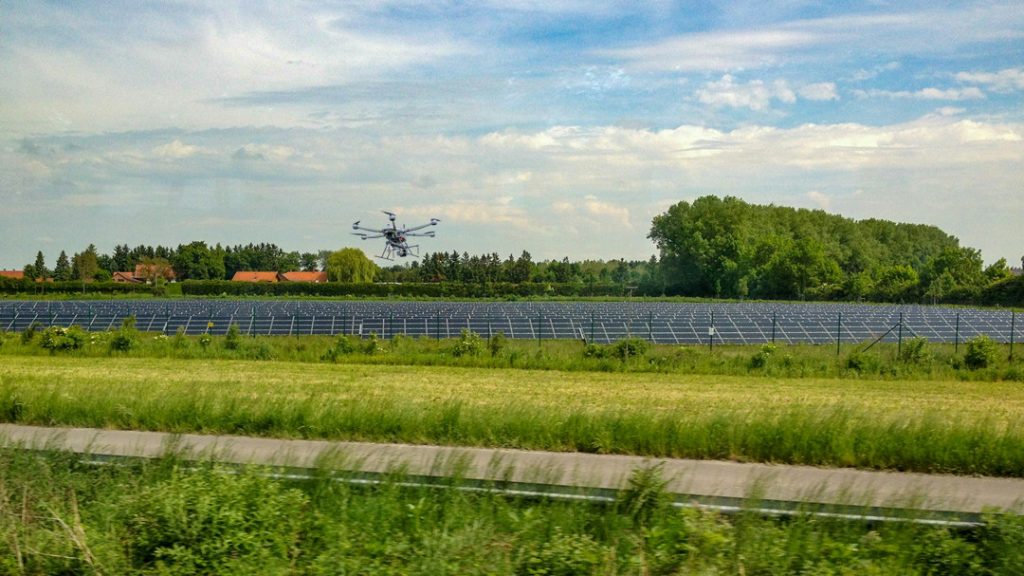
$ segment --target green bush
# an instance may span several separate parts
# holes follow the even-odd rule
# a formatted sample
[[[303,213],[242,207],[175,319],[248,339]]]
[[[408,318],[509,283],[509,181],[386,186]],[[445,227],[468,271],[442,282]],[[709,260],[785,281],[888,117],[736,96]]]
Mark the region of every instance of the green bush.
[[[902,348],[899,357],[901,361],[911,364],[919,364],[927,362],[931,359],[931,355],[927,348],[928,340],[921,337],[915,337],[902,343]]]
[[[964,358],[964,362],[969,369],[974,370],[985,368],[995,363],[998,355],[998,345],[987,336],[983,335],[971,339],[967,342],[966,351]]]
[[[82,348],[88,339],[88,333],[79,326],[74,325],[67,328],[56,326],[52,326],[43,331],[40,345],[52,353],[78,350]]]
[[[241,344],[241,336],[239,327],[236,323],[232,323],[227,330],[224,341],[224,347],[229,350],[237,350]]]
[[[767,366],[770,357],[777,351],[777,348],[774,344],[768,343],[761,346],[759,351],[751,357],[750,363],[750,367],[754,369],[762,368]]]
[[[40,326],[40,324],[36,322],[33,322],[22,332],[20,337],[22,345],[29,345],[34,339],[36,335],[37,330]]]
[[[371,332],[369,338],[363,343],[362,352],[367,355],[373,355],[385,353],[387,352],[386,348],[382,345],[380,337],[378,336],[376,332]]]
[[[214,468],[199,473],[176,471],[170,479],[144,488],[123,511],[125,522],[129,528],[125,534],[134,565],[154,567],[153,574],[208,574],[285,573],[289,571],[288,559],[294,560],[295,550],[302,528],[302,513],[310,500],[301,492],[259,475],[255,468],[238,473],[233,470]]]
[[[121,328],[117,332],[113,334],[110,340],[109,345],[111,351],[123,352],[127,352],[134,348],[138,341],[138,334],[135,329],[136,319],[134,315],[129,315],[123,320]]]
[[[507,345],[507,340],[503,332],[499,331],[491,335],[488,341],[488,348],[492,357],[496,357],[504,350]]]
[[[479,356],[482,351],[484,346],[482,338],[474,332],[464,328],[461,330],[459,340],[452,349],[452,354],[457,357],[468,356]]]
[[[650,344],[645,340],[638,338],[626,338],[615,343],[611,348],[611,355],[624,361],[630,358],[640,357],[646,354],[650,348]]]
[[[356,352],[356,348],[349,336],[343,335],[339,335],[335,341],[333,346],[330,348],[321,356],[321,360],[326,361],[335,362],[341,356],[352,354]]]

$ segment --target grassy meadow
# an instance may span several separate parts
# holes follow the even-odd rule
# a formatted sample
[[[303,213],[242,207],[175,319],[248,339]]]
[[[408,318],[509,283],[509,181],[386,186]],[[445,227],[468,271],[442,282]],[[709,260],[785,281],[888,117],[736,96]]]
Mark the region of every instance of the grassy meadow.
[[[460,367],[115,357],[66,357],[5,355],[0,366],[0,419],[16,423],[311,438],[485,446],[769,462],[1024,477],[1024,387],[1016,382],[837,379],[572,371]]]

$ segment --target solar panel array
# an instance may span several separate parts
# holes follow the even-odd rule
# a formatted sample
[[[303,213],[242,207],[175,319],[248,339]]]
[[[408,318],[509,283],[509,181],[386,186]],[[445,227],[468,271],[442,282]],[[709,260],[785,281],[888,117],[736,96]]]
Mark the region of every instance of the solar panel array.
[[[228,300],[23,301],[0,303],[0,331],[22,331],[32,324],[67,326],[74,324],[91,331],[116,330],[127,316],[135,315],[138,330],[168,334],[224,334],[233,323],[246,335],[325,335],[348,334],[389,338],[399,334],[437,338],[457,337],[464,328],[488,337],[499,332],[510,338],[580,339],[607,344],[630,336],[668,344],[697,344],[821,343],[856,342],[879,339],[887,341],[918,336],[937,342],[963,341],[983,334],[1003,343],[1022,340],[1024,325],[1011,311],[946,307],[839,304],[756,303],[576,302],[512,302],[260,301]]]

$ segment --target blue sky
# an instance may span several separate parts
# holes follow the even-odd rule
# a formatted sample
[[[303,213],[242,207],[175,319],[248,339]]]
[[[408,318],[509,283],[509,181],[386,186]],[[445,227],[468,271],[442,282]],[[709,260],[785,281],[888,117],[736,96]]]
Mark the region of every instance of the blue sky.
[[[733,195],[752,202],[822,209],[856,219],[873,218],[938,225],[993,261],[1001,257],[1018,266],[1024,253],[1024,9],[1020,2],[653,2],[525,1],[491,2],[127,2],[3,2],[0,12],[0,268],[22,268],[42,249],[51,268],[60,251],[78,252],[91,242],[106,253],[115,245],[274,242],[288,250],[312,251],[358,245],[371,254],[380,248],[349,234],[351,221],[373,222],[387,208],[411,226],[434,216],[443,221],[422,249],[515,255],[526,249],[537,259],[647,259],[656,249],[646,237],[652,218],[674,203],[708,194]]]

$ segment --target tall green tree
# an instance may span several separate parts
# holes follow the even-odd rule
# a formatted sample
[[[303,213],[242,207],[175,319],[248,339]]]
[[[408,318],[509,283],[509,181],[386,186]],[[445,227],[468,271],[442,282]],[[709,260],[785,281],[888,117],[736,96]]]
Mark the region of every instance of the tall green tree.
[[[326,269],[329,281],[337,282],[358,283],[372,282],[379,268],[362,251],[356,248],[344,248],[334,252],[327,258]]]
[[[67,281],[72,279],[72,273],[70,261],[64,250],[62,250],[57,260],[53,273],[54,279],[57,281]]]
[[[45,259],[43,253],[40,251],[38,251],[35,259],[34,266],[36,277],[44,279],[50,277],[51,273],[48,269],[45,264]]]
[[[224,250],[211,249],[204,241],[195,241],[185,245],[180,245],[171,261],[177,277],[181,279],[193,279],[198,280],[225,279]]]
[[[75,279],[85,282],[92,282],[95,278],[100,268],[99,264],[97,251],[95,245],[90,244],[86,250],[73,256],[72,263]]]

